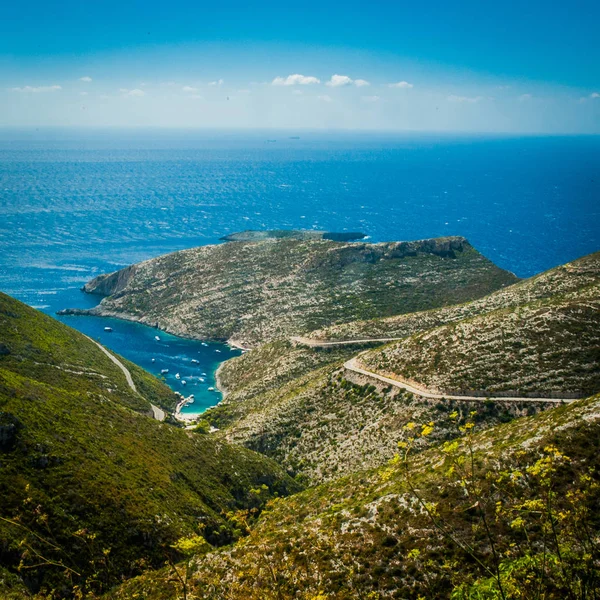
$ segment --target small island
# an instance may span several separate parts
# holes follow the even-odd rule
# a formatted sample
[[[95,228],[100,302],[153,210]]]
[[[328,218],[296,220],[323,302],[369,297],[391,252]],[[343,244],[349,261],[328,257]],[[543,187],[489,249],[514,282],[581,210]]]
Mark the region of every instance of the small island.
[[[285,239],[308,240],[328,240],[342,242],[358,241],[367,238],[366,234],[358,232],[332,232],[312,230],[268,230],[264,231],[254,230],[245,230],[245,231],[229,234],[220,238],[221,241],[241,241],[245,242],[262,241],[270,239]]]

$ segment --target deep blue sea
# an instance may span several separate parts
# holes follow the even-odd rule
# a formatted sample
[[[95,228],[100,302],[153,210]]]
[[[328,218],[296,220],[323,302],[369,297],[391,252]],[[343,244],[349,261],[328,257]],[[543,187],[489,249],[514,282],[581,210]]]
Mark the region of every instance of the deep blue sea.
[[[292,228],[364,231],[372,241],[409,240],[445,235],[462,235],[497,264],[525,277],[600,249],[600,137],[507,137],[275,132],[76,131],[72,130],[22,131],[0,130],[0,290],[50,314],[61,308],[93,306],[100,299],[80,293],[80,287],[91,277],[141,260],[183,248],[218,242],[221,235],[245,229]],[[153,373],[169,368],[168,383],[177,390],[197,397],[188,410],[200,411],[220,400],[219,393],[209,392],[218,363],[237,352],[221,344],[207,344],[171,337],[144,326],[89,317],[62,317],[63,321],[95,338]],[[104,333],[104,326],[112,326],[113,333]],[[181,378],[189,382],[182,390]]]

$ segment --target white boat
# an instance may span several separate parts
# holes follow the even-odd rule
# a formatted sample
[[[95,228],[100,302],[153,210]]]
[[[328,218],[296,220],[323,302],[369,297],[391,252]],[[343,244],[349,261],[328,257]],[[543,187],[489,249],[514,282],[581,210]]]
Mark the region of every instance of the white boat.
[[[104,331],[107,332],[112,332],[112,328],[107,326],[108,327],[104,327]]]
[[[196,359],[191,359],[191,362],[195,364],[197,364],[200,362]]]
[[[201,375],[204,377],[208,376],[207,375],[204,371]]]
[[[176,379],[180,379],[180,374],[178,373],[176,373],[175,376]]]
[[[159,336],[155,336],[155,340],[158,341],[160,341],[160,337]]]
[[[208,346],[208,344],[204,342],[201,342],[201,345],[204,346]]]
[[[221,351],[217,349],[216,351],[215,349],[215,352],[220,353]]]
[[[169,373],[169,369],[162,369],[161,372],[161,374],[165,374]]]
[[[206,382],[205,381],[205,379],[201,377],[200,376],[199,381],[202,383]]]
[[[214,387],[210,387],[209,386],[208,391],[215,391],[215,388]]]
[[[194,402],[194,398],[192,397],[191,396],[188,400],[188,404],[193,404]]]
[[[153,364],[155,362],[155,358],[152,358],[151,361]]]
[[[186,385],[187,384],[186,380],[182,380],[181,383],[182,385]]]

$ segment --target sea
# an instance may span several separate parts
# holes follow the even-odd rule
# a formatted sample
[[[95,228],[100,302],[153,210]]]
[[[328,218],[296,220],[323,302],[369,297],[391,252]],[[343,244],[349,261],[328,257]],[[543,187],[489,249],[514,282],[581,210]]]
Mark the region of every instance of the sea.
[[[246,229],[314,229],[334,231],[361,231],[372,241],[412,240],[447,235],[462,235],[492,261],[523,278],[600,249],[600,136],[513,136],[289,131],[219,131],[27,129],[0,129],[0,289],[94,338],[154,374],[163,377],[173,389],[196,399],[183,410],[198,414],[222,399],[215,387],[216,367],[241,351],[218,342],[181,339],[139,324],[112,319],[76,316],[56,317],[56,311],[65,308],[94,306],[101,298],[83,293],[80,288],[90,278],[148,258],[194,246],[220,243],[221,236]]]

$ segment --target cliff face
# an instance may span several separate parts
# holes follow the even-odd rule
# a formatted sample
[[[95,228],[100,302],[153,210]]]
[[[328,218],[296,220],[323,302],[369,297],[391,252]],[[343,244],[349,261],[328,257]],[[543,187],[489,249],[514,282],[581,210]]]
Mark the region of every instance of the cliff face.
[[[229,339],[248,345],[284,338],[328,325],[415,311],[473,299],[515,282],[516,276],[500,269],[476,251],[463,237],[449,237],[430,240],[373,244],[336,242],[328,240],[271,239],[258,242],[241,242],[202,247],[162,256],[93,280],[84,287],[87,292],[108,295],[94,313],[135,319],[183,336],[202,338]]]
[[[127,285],[135,273],[136,269],[135,264],[110,274],[103,274],[93,279],[84,285],[82,289],[88,293],[106,296],[115,294],[123,290]]]

